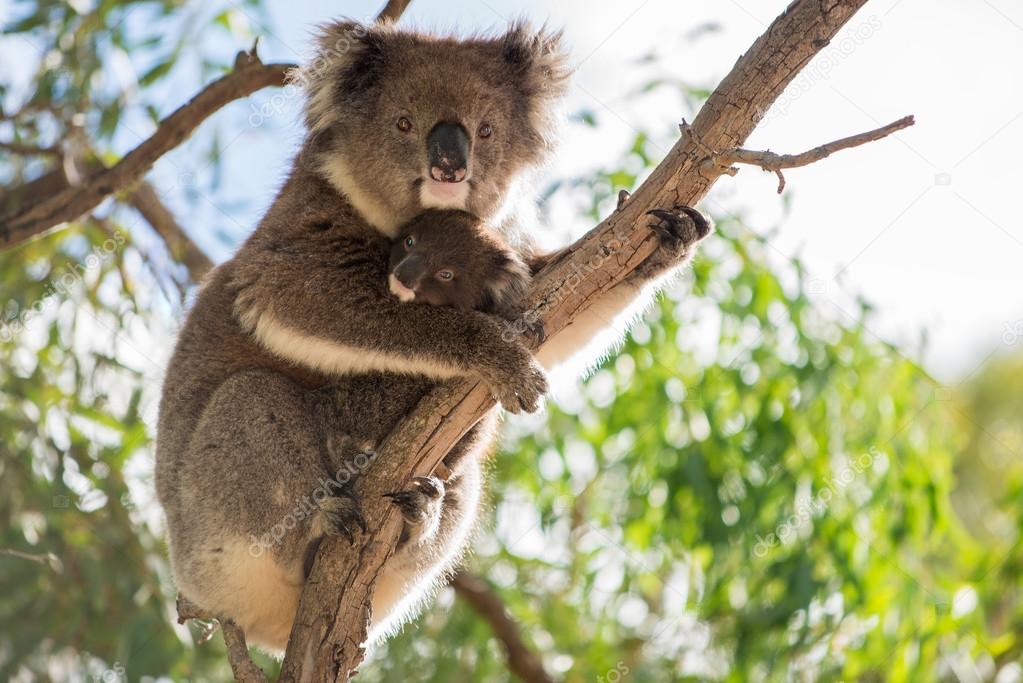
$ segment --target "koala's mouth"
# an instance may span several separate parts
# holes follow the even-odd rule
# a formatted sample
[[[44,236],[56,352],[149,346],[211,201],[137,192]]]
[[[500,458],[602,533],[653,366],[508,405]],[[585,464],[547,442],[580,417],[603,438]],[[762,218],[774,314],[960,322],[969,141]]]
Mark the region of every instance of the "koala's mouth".
[[[429,178],[421,179],[420,192],[420,202],[424,208],[448,208],[465,209],[470,189],[470,183],[468,179],[457,182],[440,182]]]
[[[410,302],[414,300],[416,296],[416,292],[403,284],[397,278],[392,272],[388,277],[389,288],[392,294],[394,294],[401,302]]]

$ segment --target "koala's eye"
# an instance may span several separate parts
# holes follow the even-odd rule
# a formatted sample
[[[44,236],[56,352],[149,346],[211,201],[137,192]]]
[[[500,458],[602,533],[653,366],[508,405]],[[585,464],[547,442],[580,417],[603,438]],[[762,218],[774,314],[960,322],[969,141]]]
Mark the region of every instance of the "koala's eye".
[[[407,249],[411,249],[415,244],[415,240],[413,236],[409,236],[404,240],[404,244]]]
[[[409,132],[413,129],[413,124],[409,118],[403,116],[398,119],[396,123],[398,129],[403,132]]]
[[[491,125],[486,123],[480,125],[478,132],[478,136],[482,138],[487,138],[491,136],[493,132],[493,129]]]
[[[453,279],[454,275],[453,271],[447,270],[442,270],[437,273],[436,276],[439,279],[443,281],[449,281]]]

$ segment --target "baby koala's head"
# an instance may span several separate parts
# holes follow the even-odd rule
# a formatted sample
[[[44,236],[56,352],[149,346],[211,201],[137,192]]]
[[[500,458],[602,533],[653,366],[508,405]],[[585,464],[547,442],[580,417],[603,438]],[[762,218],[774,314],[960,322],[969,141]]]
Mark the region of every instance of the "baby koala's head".
[[[462,309],[476,309],[498,314],[518,304],[530,282],[529,269],[516,252],[491,231],[476,217],[463,211],[434,209],[422,213],[403,227],[391,251],[388,281],[390,291],[402,301],[451,306]]]

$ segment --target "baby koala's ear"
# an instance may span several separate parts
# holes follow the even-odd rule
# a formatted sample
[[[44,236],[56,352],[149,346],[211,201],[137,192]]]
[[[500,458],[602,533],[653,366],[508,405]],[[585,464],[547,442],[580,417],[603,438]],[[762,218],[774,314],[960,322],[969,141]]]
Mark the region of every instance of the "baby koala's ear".
[[[494,267],[494,275],[486,283],[487,294],[494,305],[495,310],[504,311],[518,308],[527,291],[532,279],[529,268],[517,253],[509,249],[495,251],[492,257],[492,263]]]

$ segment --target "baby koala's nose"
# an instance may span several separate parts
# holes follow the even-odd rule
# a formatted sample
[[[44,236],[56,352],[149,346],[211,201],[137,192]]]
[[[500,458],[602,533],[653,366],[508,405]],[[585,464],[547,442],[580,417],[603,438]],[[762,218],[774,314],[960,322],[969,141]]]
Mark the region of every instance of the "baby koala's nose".
[[[414,291],[418,285],[422,275],[424,267],[420,257],[413,253],[404,260],[394,269],[393,274],[396,280],[403,286],[409,290]]]

